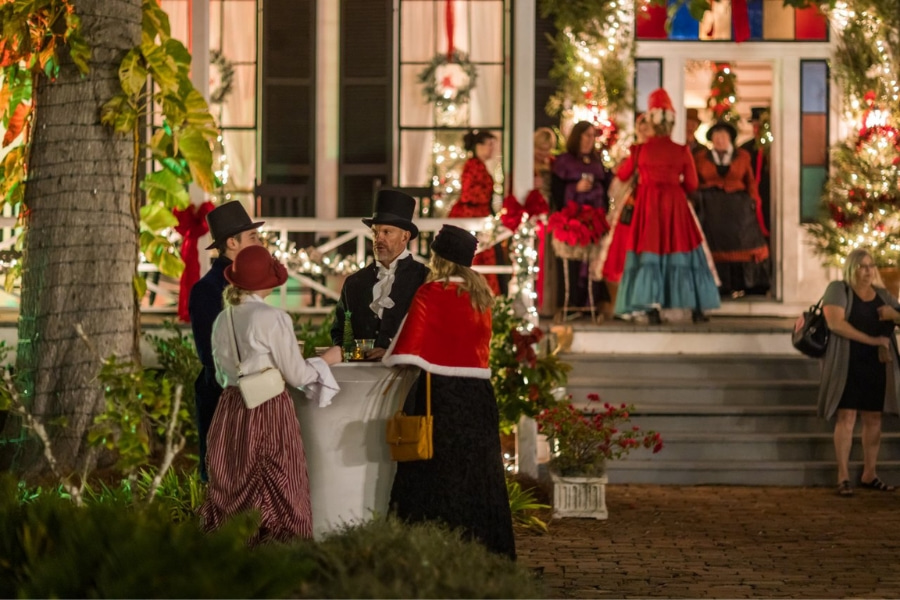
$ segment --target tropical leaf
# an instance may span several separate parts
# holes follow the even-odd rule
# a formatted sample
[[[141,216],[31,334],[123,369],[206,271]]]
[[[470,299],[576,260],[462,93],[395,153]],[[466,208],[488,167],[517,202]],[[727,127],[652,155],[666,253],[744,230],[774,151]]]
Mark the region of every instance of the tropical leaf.
[[[190,70],[192,59],[191,55],[183,43],[173,38],[170,38],[164,41],[162,45],[166,52],[175,62],[179,76],[185,78],[189,78]]]
[[[186,123],[190,126],[201,131],[204,137],[211,143],[215,141],[219,133],[216,123],[209,110],[209,106],[206,100],[201,93],[191,86],[183,95],[184,99],[184,104],[187,110],[187,114]]]
[[[167,14],[159,5],[155,0],[144,0],[142,4],[142,27],[143,35],[149,37],[149,39],[154,40],[159,37],[161,42],[164,42],[171,37],[171,32],[169,18]]]
[[[202,130],[186,126],[181,132],[176,132],[176,143],[178,150],[187,161],[194,181],[205,191],[210,192],[215,189],[215,178],[212,168],[212,154],[210,143],[204,135]]]
[[[31,112],[31,103],[20,103],[16,108],[7,125],[7,129],[2,141],[2,147],[7,147],[21,134],[25,127],[25,124]]]
[[[147,289],[147,283],[145,277],[140,274],[136,273],[133,277],[133,286],[135,291],[135,295],[137,299],[143,298],[146,293]],[[100,434],[95,434],[94,438],[101,437]],[[91,442],[90,436],[88,441]]]
[[[146,83],[148,72],[142,61],[142,57],[140,51],[136,48],[132,48],[125,56],[120,64],[118,73],[121,85],[126,94],[130,96],[138,96]]]
[[[163,114],[167,122],[173,127],[180,127],[185,121],[188,115],[186,106],[183,99],[179,94],[173,93],[168,93],[164,94],[157,94],[157,100],[162,106]]]
[[[161,159],[171,156],[174,151],[172,136],[166,128],[159,127],[155,130],[152,136],[148,146],[154,158]],[[180,174],[184,171],[180,169],[175,173]]]
[[[134,131],[134,127],[138,118],[138,111],[129,98],[122,93],[119,93],[104,104],[101,108],[101,123],[112,127],[118,133],[130,133]]]
[[[149,204],[159,203],[167,209],[176,208],[184,208],[191,202],[184,184],[174,172],[164,169],[147,175],[140,185],[141,189],[146,190]],[[174,226],[174,222],[158,226],[147,224],[151,230],[157,231],[167,226]],[[147,216],[160,217],[153,212],[149,212]],[[142,217],[145,214],[142,208]]]
[[[170,209],[158,203],[147,204],[142,207],[140,212],[142,229],[156,233],[168,228],[177,226],[178,221]]]
[[[162,93],[176,93],[179,87],[178,80],[178,68],[173,57],[168,55],[163,47],[157,44],[150,38],[144,36],[142,40],[140,48],[152,77]]]
[[[175,249],[172,243],[164,236],[151,234],[144,232],[141,236],[141,250],[146,260],[157,267],[163,275],[175,278],[179,278],[184,268],[184,263],[175,253]]]

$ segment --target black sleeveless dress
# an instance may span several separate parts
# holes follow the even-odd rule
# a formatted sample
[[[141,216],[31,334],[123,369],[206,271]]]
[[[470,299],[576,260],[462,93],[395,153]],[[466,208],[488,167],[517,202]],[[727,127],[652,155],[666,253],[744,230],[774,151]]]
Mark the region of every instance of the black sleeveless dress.
[[[850,352],[848,376],[838,408],[866,411],[882,412],[884,405],[886,378],[886,366],[878,360],[878,347],[865,344],[850,340]],[[852,326],[866,334],[877,337],[890,336],[894,327],[894,322],[879,320],[878,307],[884,305],[884,301],[877,295],[872,301],[865,302],[854,292],[852,305],[848,321]]]

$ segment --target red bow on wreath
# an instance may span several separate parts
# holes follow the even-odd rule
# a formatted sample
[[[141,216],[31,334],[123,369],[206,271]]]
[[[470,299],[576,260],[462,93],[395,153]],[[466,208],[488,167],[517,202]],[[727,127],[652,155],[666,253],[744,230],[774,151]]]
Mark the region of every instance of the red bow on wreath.
[[[178,316],[182,322],[190,322],[189,307],[189,300],[192,287],[200,279],[200,270],[198,240],[209,231],[205,216],[216,207],[212,202],[207,201],[200,205],[190,205],[184,209],[176,209],[172,211],[174,216],[178,219],[178,224],[175,229],[182,236],[181,257],[185,265],[180,281],[179,291]]]

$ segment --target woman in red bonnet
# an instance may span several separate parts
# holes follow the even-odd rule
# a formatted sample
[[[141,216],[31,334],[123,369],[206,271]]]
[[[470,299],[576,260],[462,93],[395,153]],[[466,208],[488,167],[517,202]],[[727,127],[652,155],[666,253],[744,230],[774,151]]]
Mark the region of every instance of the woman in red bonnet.
[[[410,414],[424,415],[429,392],[433,419],[433,459],[399,463],[391,492],[391,509],[402,519],[409,521],[436,521],[462,530],[464,535],[481,543],[493,552],[515,559],[515,544],[500,445],[498,408],[490,379],[489,357],[492,328],[492,295],[483,278],[470,268],[477,245],[476,238],[466,230],[445,224],[432,243],[431,273],[414,297],[406,319],[383,360],[387,366],[415,366],[422,370],[414,394],[414,407]]]
[[[234,515],[252,510],[260,512],[260,527],[250,541],[251,546],[269,540],[286,541],[296,537],[312,537],[312,514],[305,454],[293,402],[286,388],[278,395],[251,409],[247,407],[237,384],[240,376],[254,374],[273,367],[278,369],[287,385],[306,388],[307,397],[326,407],[339,389],[327,365],[341,362],[340,348],[334,347],[321,358],[303,359],[296,340],[291,319],[286,312],[266,304],[265,298],[288,279],[285,267],[262,246],[251,246],[240,251],[223,273],[229,284],[224,293],[224,309],[214,323],[211,341],[217,379],[223,389],[209,432],[207,460],[209,483],[207,499],[199,511],[205,531],[215,530]]]
[[[662,87],[651,93],[645,118],[655,133],[642,144],[634,146],[615,176],[624,182],[637,170],[638,182],[629,238],[626,242],[624,266],[615,307],[616,314],[625,318],[646,313],[651,323],[661,323],[661,310],[670,313],[690,311],[694,321],[707,320],[704,311],[719,307],[720,303],[712,262],[701,230],[688,202],[687,194],[697,189],[698,177],[690,151],[686,146],[673,142],[670,136],[676,120],[670,97]]]

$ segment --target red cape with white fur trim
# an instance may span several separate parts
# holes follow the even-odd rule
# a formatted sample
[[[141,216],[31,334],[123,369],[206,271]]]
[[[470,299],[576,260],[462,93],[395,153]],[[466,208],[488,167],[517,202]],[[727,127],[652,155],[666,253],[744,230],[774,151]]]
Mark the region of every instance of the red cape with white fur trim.
[[[490,341],[492,332],[491,310],[480,313],[474,310],[468,292],[458,294],[459,284],[451,282],[445,286],[445,282],[429,282],[420,287],[413,299],[407,315],[383,360],[386,366],[414,365],[432,373],[440,375],[489,379],[491,374],[489,366]]]

